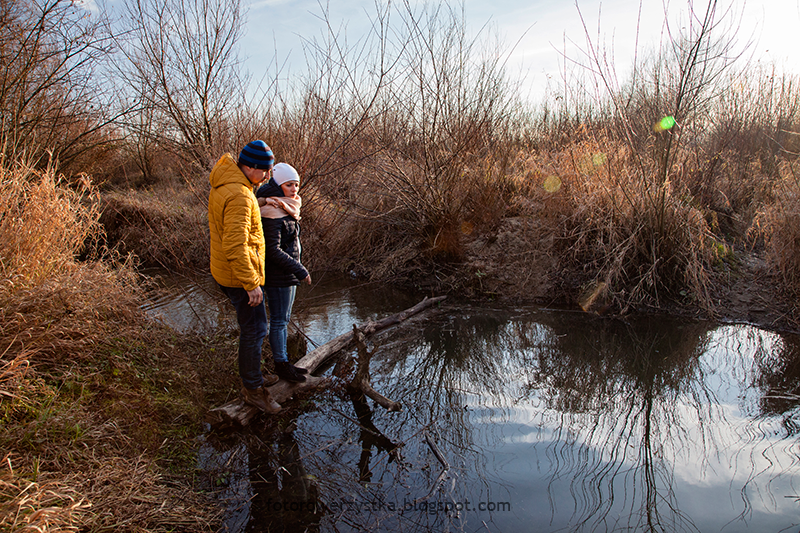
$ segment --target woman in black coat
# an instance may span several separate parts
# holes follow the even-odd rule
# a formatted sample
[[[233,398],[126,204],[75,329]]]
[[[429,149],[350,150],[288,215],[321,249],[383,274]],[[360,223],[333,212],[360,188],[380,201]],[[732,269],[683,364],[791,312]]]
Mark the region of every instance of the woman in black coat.
[[[273,177],[257,191],[265,242],[265,284],[263,290],[266,297],[270,316],[269,339],[275,365],[276,374],[287,381],[298,382],[305,381],[306,370],[293,365],[288,361],[286,345],[287,331],[297,287],[300,283],[311,284],[311,276],[301,262],[300,225],[299,226],[301,199],[298,193],[300,184],[299,175],[295,169],[286,163],[279,163],[273,167]]]

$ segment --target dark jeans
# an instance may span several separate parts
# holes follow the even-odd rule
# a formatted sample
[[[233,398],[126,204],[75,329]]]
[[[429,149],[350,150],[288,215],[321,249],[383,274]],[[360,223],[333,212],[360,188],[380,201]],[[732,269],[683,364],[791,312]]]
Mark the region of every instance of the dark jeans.
[[[240,376],[244,386],[249,389],[255,389],[263,385],[263,377],[261,371],[261,358],[263,341],[267,334],[268,323],[264,302],[254,307],[250,307],[248,293],[242,288],[233,288],[220,286],[221,290],[227,295],[235,309],[240,330],[239,341],[238,364]]]
[[[291,286],[287,287],[263,287],[269,307],[269,340],[274,360],[277,362],[284,362],[288,361],[286,344],[287,338],[287,329],[296,292],[296,286]]]

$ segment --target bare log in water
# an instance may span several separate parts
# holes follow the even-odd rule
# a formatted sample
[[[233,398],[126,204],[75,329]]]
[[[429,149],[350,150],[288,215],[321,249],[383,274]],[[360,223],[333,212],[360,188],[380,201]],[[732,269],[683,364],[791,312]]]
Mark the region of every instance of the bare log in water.
[[[364,335],[354,324],[353,329],[353,334],[357,347],[357,368],[356,373],[348,388],[352,391],[359,391],[389,411],[401,411],[401,403],[389,399],[379,393],[373,388],[370,380],[369,367],[371,358],[374,353],[374,349],[370,351],[367,348]]]
[[[328,386],[330,379],[310,375],[329,359],[343,350],[352,347],[355,341],[354,329],[335,338],[310,352],[299,360],[295,365],[309,370],[305,383],[292,383],[282,380],[269,388],[270,394],[278,403],[282,404],[297,393]],[[247,426],[260,411],[256,408],[245,403],[238,398],[222,406],[212,409],[206,415],[206,420],[213,428],[217,429],[229,426]],[[395,325],[444,300],[445,296],[426,298],[414,306],[401,312],[375,322],[369,321],[357,329],[368,335]]]

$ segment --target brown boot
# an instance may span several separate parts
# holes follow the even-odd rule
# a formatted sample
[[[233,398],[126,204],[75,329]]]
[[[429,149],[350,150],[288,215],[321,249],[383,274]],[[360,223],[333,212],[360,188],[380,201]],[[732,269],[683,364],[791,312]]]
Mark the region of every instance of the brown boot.
[[[264,387],[268,387],[273,385],[277,383],[280,379],[277,375],[273,374],[264,374],[263,377],[263,385]]]
[[[252,389],[242,388],[242,395],[244,402],[257,408],[269,414],[275,414],[281,411],[281,407],[271,396],[268,390],[263,386],[257,389]]]

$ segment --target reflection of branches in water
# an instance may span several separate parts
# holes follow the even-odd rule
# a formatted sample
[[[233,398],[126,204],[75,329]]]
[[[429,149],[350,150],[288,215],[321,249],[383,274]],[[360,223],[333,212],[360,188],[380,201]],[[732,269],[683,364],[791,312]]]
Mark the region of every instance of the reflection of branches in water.
[[[502,438],[497,432],[501,431],[513,398],[507,389],[524,373],[513,354],[518,340],[505,315],[487,310],[471,310],[456,309],[427,322],[422,332],[422,341],[417,338],[404,343],[396,339],[390,349],[382,350],[383,372],[392,378],[390,396],[402,400],[408,411],[408,420],[416,428],[427,428],[439,438],[445,454],[453,466],[450,477],[462,484],[466,481],[461,477],[475,475],[472,489],[480,488],[484,497],[490,499],[491,488],[486,471],[487,451]],[[489,417],[494,424],[477,423],[483,417]],[[479,437],[473,434],[477,426],[486,431]],[[428,455],[426,460],[435,465],[435,458]],[[494,484],[502,487],[503,480],[495,479]],[[456,485],[457,490],[467,490]]]
[[[787,437],[796,436],[800,431],[800,421],[797,417],[797,411],[800,406],[800,338],[794,335],[781,335],[779,344],[772,350],[761,350],[756,355],[756,362],[759,366],[760,374],[756,379],[756,383],[763,392],[763,396],[760,403],[760,407],[762,415],[784,415],[783,422]]]
[[[320,530],[320,520],[324,513],[316,480],[307,473],[292,431],[281,431],[272,439],[275,443],[267,446],[264,442],[252,442],[248,445],[250,481],[254,494],[251,504],[251,518],[245,531],[261,532],[266,531],[304,531],[312,533]]]
[[[412,532],[458,530],[463,526],[460,517],[453,513],[421,511],[421,506],[414,502],[416,494],[424,495],[437,473],[437,469],[426,468],[422,447],[424,430],[406,434],[403,442],[393,442],[384,433],[397,434],[396,428],[409,425],[410,419],[401,420],[407,413],[372,412],[364,400],[353,398],[357,419],[340,411],[343,405],[333,401],[319,404],[320,416],[329,422],[324,425],[315,422],[316,432],[303,427],[300,445],[306,452],[303,459],[307,469],[316,472],[324,506],[327,510],[326,520],[331,522],[338,530],[375,531],[388,531],[399,530]],[[390,430],[381,430],[382,425],[392,426]],[[438,501],[423,504],[433,507]],[[407,460],[406,455],[412,455],[412,460]],[[380,416],[384,419],[372,421]]]
[[[555,487],[566,475],[576,504],[575,518],[579,527],[594,530],[622,528],[651,531],[695,530],[694,524],[678,508],[673,489],[672,460],[697,437],[689,433],[697,422],[684,420],[686,406],[698,414],[701,440],[707,445],[711,444],[711,392],[704,384],[699,358],[705,349],[709,328],[702,324],[678,323],[649,318],[633,321],[599,320],[588,327],[584,317],[581,328],[567,323],[551,322],[552,335],[544,338],[535,333],[541,344],[523,356],[531,371],[521,398],[539,397],[559,417],[549,422],[555,434],[547,452],[551,462],[551,486]],[[619,483],[635,492],[619,491]],[[620,507],[629,511],[620,514]]]
[[[452,426],[467,426],[468,410],[479,400],[478,396],[489,399],[493,402],[492,407],[507,407],[509,402],[506,389],[512,375],[521,371],[518,366],[509,363],[509,349],[515,342],[513,331],[509,331],[505,320],[488,312],[475,311],[468,315],[449,314],[427,323],[423,331],[423,342],[415,341],[416,346],[411,354],[401,346],[395,346],[389,354],[384,354],[385,368],[395,379],[392,395],[404,397],[407,404],[415,406],[416,414],[424,425],[443,419],[453,420]],[[467,449],[470,445],[469,435],[453,436],[456,445]]]
[[[744,520],[752,514],[753,510],[750,500],[753,495],[757,495],[775,508],[780,506],[782,502],[776,500],[773,494],[786,497],[796,493],[796,489],[792,488],[792,474],[800,464],[800,447],[796,438],[800,431],[800,346],[800,338],[795,335],[772,333],[746,326],[732,328],[722,336],[723,342],[734,343],[735,353],[745,353],[753,356],[737,366],[748,369],[740,377],[743,387],[750,391],[750,395],[744,394],[740,400],[740,408],[751,415],[743,426],[736,431],[741,443],[733,460],[736,472],[746,477],[739,494],[744,507],[738,518]],[[729,345],[727,352],[733,351]]]
[[[485,450],[474,448],[469,411],[464,408],[481,397],[493,397],[498,405],[506,402],[504,369],[507,357],[502,351],[513,342],[501,319],[484,316],[461,319],[446,317],[444,321],[427,321],[422,337],[401,328],[379,338],[380,346],[373,364],[375,388],[404,403],[401,413],[370,412],[364,402],[353,402],[353,414],[341,412],[344,407],[340,402],[335,408],[320,401],[317,408],[328,412],[324,426],[315,425],[315,431],[304,430],[299,438],[302,449],[313,449],[321,442],[327,443],[324,449],[306,454],[306,467],[319,473],[320,487],[332,511],[327,518],[355,529],[369,530],[398,528],[408,531],[458,530],[464,526],[464,516],[455,511],[456,502],[467,501],[475,489],[474,480],[464,479],[477,471],[479,477]],[[427,428],[437,437],[452,466],[445,481],[438,479],[442,467],[424,437]],[[401,455],[393,452],[397,444],[404,444]],[[360,450],[354,446],[355,435],[359,435]],[[352,464],[358,462],[358,472],[354,475]],[[360,451],[357,461],[353,455]]]
[[[503,487],[503,479],[492,479],[485,466],[496,444],[504,445],[522,433],[502,436],[508,423],[539,427],[534,436],[545,448],[548,490],[553,517],[566,518],[556,507],[566,504],[572,513],[568,530],[697,531],[697,527],[679,509],[676,480],[688,475],[701,476],[715,458],[751,464],[747,479],[754,480],[766,469],[779,470],[778,452],[766,460],[736,455],[741,436],[724,423],[724,404],[710,388],[731,374],[739,383],[724,383],[717,390],[737,401],[755,375],[751,354],[764,347],[757,359],[763,362],[773,353],[765,339],[744,342],[698,323],[672,322],[660,318],[620,321],[565,315],[536,314],[509,319],[484,310],[473,313],[450,313],[426,323],[421,335],[401,327],[376,339],[380,344],[372,370],[376,388],[404,404],[401,413],[388,413],[323,393],[314,397],[313,422],[294,433],[305,469],[314,473],[325,513],[322,523],[344,530],[401,530],[410,532],[476,529],[463,513],[405,511],[404,505],[425,499],[432,486],[436,489],[428,503],[439,505],[480,497],[489,502]],[[423,437],[428,429],[450,469],[442,485],[435,485],[443,466]],[[750,439],[767,441],[765,427],[748,427]],[[764,452],[764,447],[748,446],[747,454]],[[749,505],[746,484],[741,497]],[[565,489],[572,498],[558,499]],[[392,455],[395,443],[405,445]]]

